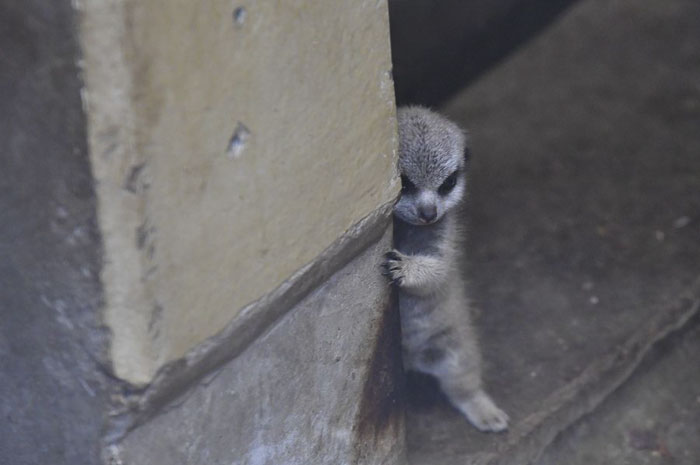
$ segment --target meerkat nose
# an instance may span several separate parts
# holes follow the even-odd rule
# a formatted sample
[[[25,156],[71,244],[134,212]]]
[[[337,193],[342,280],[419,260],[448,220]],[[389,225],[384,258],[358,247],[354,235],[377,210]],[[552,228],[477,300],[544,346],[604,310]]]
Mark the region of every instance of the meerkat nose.
[[[424,205],[419,207],[419,217],[426,223],[430,223],[436,219],[437,215],[437,209],[435,205]]]

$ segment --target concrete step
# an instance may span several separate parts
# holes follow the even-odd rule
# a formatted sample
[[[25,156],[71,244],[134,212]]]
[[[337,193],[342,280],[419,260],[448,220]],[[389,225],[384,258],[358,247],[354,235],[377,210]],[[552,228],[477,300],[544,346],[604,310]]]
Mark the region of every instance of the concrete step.
[[[561,431],[592,410],[627,379],[647,353],[697,313],[700,296],[700,5],[694,0],[619,0],[582,0],[545,33],[448,103],[442,110],[472,131],[473,158],[469,206],[468,269],[486,367],[485,381],[494,398],[513,417],[510,432],[493,436],[477,432],[450,406],[429,378],[409,377],[407,432],[411,464],[528,464],[537,458]]]
[[[606,465],[610,464],[661,465],[697,465],[700,461],[700,368],[700,321],[696,318],[691,326],[662,344],[650,353],[647,359],[624,385],[607,399],[590,415],[585,417],[558,437],[538,461],[537,465]]]

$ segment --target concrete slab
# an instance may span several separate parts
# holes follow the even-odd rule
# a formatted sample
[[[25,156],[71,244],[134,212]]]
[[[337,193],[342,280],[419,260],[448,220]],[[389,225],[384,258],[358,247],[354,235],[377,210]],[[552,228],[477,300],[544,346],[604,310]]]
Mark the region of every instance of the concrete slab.
[[[603,403],[598,409],[561,435],[537,462],[540,465],[570,464],[603,465],[609,464],[662,465],[696,465],[700,458],[700,372],[697,368],[700,362],[700,321],[696,318],[693,325],[653,351],[645,362],[623,387]]]
[[[512,415],[512,429],[505,435],[481,435],[449,407],[432,384],[416,378],[409,384],[408,441],[413,464],[492,463],[528,463],[566,425],[599,403],[608,392],[625,379],[654,340],[662,337],[697,310],[698,289],[691,287],[700,273],[700,92],[700,6],[691,0],[675,0],[670,2],[589,0],[579,3],[549,31],[450,102],[443,110],[473,132],[473,153],[468,252],[474,302],[481,312],[476,321],[482,335],[487,383],[495,398]]]

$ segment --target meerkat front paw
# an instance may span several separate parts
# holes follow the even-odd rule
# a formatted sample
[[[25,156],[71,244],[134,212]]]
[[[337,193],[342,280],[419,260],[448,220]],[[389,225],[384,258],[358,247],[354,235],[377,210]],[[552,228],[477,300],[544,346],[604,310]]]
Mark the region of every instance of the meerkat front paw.
[[[481,431],[486,432],[500,432],[506,430],[508,426],[509,418],[507,414],[499,408],[485,392],[480,392],[467,400],[459,403],[458,407],[475,427]]]
[[[406,278],[404,266],[405,264],[404,258],[405,256],[396,250],[392,250],[384,255],[385,260],[382,266],[382,274],[388,277],[395,285],[401,286]]]

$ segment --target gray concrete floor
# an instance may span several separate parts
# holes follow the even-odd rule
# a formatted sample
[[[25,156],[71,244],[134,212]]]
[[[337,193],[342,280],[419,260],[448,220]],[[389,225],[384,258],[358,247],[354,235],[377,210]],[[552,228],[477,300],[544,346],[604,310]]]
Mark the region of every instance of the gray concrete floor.
[[[513,416],[511,432],[498,436],[478,433],[448,405],[430,379],[414,376],[409,377],[408,443],[413,464],[492,463],[528,463],[562,430],[616,386],[612,381],[599,390],[596,384],[606,382],[599,362],[615,352],[630,363],[614,375],[621,381],[643,351],[627,350],[631,337],[641,341],[649,323],[675,308],[700,274],[700,4],[694,0],[619,0],[586,0],[579,3],[545,33],[448,103],[442,110],[471,130],[474,150],[469,208],[469,271],[486,366],[486,382],[498,402]]]
[[[657,349],[623,387],[606,400],[594,413],[586,417],[559,437],[536,463],[540,465],[558,465],[562,464],[579,465],[697,465],[700,461],[700,321],[696,319],[695,324]]]

